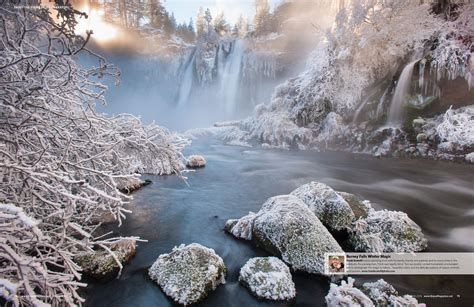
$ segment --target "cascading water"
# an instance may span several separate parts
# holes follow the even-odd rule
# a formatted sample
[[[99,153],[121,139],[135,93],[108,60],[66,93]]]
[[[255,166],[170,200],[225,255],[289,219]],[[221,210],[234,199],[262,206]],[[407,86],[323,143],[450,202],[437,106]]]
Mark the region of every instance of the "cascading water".
[[[388,115],[388,125],[398,125],[402,122],[403,116],[403,108],[407,98],[410,88],[411,81],[415,64],[422,58],[422,51],[417,51],[412,57],[410,61],[404,68],[399,78],[391,103]]]
[[[194,67],[196,52],[193,52],[191,59],[187,65],[183,77],[181,85],[179,91],[178,102],[178,106],[181,106],[186,104],[187,100],[188,100],[192,89],[194,76]]]
[[[220,102],[224,104],[225,113],[231,114],[235,111],[238,95],[241,68],[244,48],[242,40],[237,40],[233,43],[231,51],[225,61],[225,64],[222,65],[222,69],[219,73],[220,82],[219,95]]]

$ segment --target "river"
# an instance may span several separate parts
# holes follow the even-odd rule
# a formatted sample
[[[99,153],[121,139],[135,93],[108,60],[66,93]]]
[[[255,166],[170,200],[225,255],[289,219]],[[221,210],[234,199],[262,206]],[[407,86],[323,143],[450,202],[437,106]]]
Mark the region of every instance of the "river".
[[[257,212],[265,200],[272,196],[289,193],[298,186],[314,180],[325,183],[337,190],[349,192],[371,201],[376,209],[387,209],[404,211],[421,227],[428,240],[428,251],[474,251],[474,217],[473,166],[469,165],[415,159],[378,159],[370,156],[330,152],[304,152],[269,150],[227,146],[214,139],[202,139],[196,141],[186,150],[186,154],[203,154],[208,162],[205,168],[186,173],[187,183],[175,176],[145,176],[154,182],[136,192],[133,201],[128,206],[133,212],[120,228],[104,227],[115,230],[116,235],[135,235],[147,240],[147,243],[139,243],[136,256],[125,267],[121,278],[104,283],[91,283],[85,291],[86,306],[171,306],[175,304],[147,276],[147,270],[160,254],[170,252],[174,246],[196,242],[212,248],[223,258],[228,270],[227,283],[219,286],[199,306],[285,306],[289,303],[259,301],[237,282],[239,270],[250,257],[269,255],[247,242],[239,240],[224,232],[223,227],[227,219],[240,217],[251,211]],[[429,306],[444,306],[448,304],[472,306],[474,295],[472,290],[473,276],[382,276],[385,280],[393,284],[400,294],[424,295],[437,294],[453,295],[452,298],[417,298]],[[297,292],[296,305],[301,306],[322,306],[329,287],[329,281],[323,277],[301,273],[293,274]],[[379,279],[375,275],[356,278],[356,284]]]

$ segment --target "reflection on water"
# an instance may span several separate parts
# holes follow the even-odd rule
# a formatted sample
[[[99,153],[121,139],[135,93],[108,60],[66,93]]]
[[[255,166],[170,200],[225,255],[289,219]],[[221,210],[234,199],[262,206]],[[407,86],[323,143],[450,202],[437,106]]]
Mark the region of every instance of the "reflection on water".
[[[416,160],[376,159],[371,157],[341,153],[320,153],[254,150],[221,145],[213,140],[197,141],[187,152],[203,154],[208,162],[207,167],[186,174],[189,186],[176,177],[149,177],[155,183],[137,192],[134,200],[129,207],[133,212],[118,231],[118,235],[137,235],[149,241],[140,243],[135,257],[125,268],[121,279],[102,284],[91,284],[86,292],[86,306],[169,306],[173,304],[147,276],[147,270],[160,254],[169,252],[176,244],[197,242],[214,249],[223,258],[228,270],[227,283],[218,287],[201,305],[206,306],[245,306],[260,305],[285,306],[286,303],[257,301],[237,281],[239,268],[251,257],[268,255],[263,251],[253,247],[245,241],[237,240],[222,230],[226,219],[239,217],[251,211],[258,211],[263,202],[269,197],[288,193],[298,186],[313,180],[324,182],[337,190],[349,192],[370,200],[376,209],[383,208],[404,211],[421,226],[429,241],[429,251],[474,251],[473,198],[474,200],[472,166],[443,162]],[[392,283],[403,294],[455,294],[453,299],[418,299],[430,306],[444,306],[449,302],[457,305],[472,304],[474,297],[470,288],[474,279],[470,276],[383,276],[385,280]],[[329,287],[329,281],[323,277],[304,274],[293,274],[296,285],[298,306],[322,306]],[[360,276],[356,281],[377,280],[376,276]]]

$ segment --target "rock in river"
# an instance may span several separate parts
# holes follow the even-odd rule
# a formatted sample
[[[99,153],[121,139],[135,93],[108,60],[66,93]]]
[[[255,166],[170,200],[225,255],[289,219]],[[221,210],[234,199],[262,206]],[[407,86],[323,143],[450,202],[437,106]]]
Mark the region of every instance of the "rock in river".
[[[206,161],[204,157],[200,155],[192,155],[187,158],[186,166],[189,168],[200,168],[205,167],[206,163]]]
[[[311,273],[324,273],[324,259],[325,253],[338,253],[343,252],[342,249],[326,228],[322,224],[318,219],[300,199],[292,195],[282,195],[269,198],[263,205],[259,212],[255,216],[252,229],[252,241],[257,245],[262,247],[272,254],[279,256],[295,270]]]
[[[381,253],[382,252],[388,253],[393,252],[397,253],[404,252],[416,252],[424,250],[427,246],[427,241],[422,232],[420,227],[403,212],[384,210],[371,210],[366,218],[363,218],[356,221],[352,230],[349,234],[349,240],[356,251]]]
[[[200,301],[206,297],[210,291],[214,290],[218,285],[225,282],[226,268],[222,259],[217,255],[213,249],[208,248],[196,243],[193,243],[185,246],[184,244],[174,248],[169,254],[161,254],[149,269],[149,277],[161,287],[163,291],[175,301],[186,306]]]
[[[239,281],[250,290],[252,294],[261,299],[278,300],[290,300],[294,298],[296,294],[295,286],[289,269],[287,265],[279,259],[275,257],[258,257],[249,259],[247,262],[240,270]]]
[[[328,229],[335,231],[350,229],[352,223],[355,219],[355,215],[348,202],[337,192],[330,187],[323,183],[315,182],[310,182],[310,183],[303,185],[291,192],[291,194],[301,199]]]
[[[103,250],[93,252],[79,255],[75,258],[75,262],[82,267],[84,274],[99,280],[105,280],[116,276],[120,269],[119,265],[112,255],[108,251]],[[110,248],[115,254],[117,258],[122,264],[127,262],[135,255],[136,249],[136,244],[135,240],[129,239],[123,239],[111,245]]]
[[[389,306],[400,307],[404,306],[417,307],[426,307],[426,305],[418,302],[415,298],[409,295],[399,296],[394,287],[381,279],[375,282],[364,283],[362,291],[353,285],[355,281],[353,278],[349,277],[347,282],[343,280],[339,286],[333,283],[330,285],[330,289],[327,296],[325,297],[327,305],[331,307],[333,306],[368,307],[376,306],[381,307]]]

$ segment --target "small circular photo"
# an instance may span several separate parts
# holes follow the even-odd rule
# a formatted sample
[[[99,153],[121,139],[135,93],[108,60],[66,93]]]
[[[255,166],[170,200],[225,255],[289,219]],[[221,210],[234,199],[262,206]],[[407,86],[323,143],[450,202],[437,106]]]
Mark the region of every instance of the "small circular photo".
[[[346,262],[346,258],[345,255],[328,255],[327,260],[327,265],[326,263],[328,273],[332,274],[337,273],[345,273]]]

